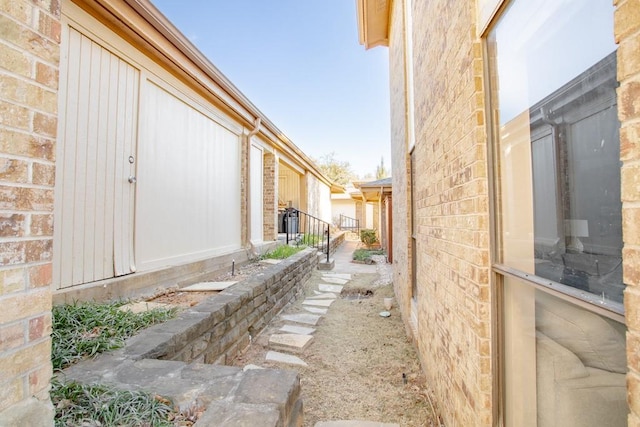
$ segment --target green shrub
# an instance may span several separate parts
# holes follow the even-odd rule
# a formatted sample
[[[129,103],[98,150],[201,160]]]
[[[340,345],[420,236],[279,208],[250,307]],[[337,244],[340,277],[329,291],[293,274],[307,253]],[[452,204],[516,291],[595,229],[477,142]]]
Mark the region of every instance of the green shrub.
[[[376,230],[372,229],[361,229],[360,232],[360,238],[363,243],[368,247],[369,247],[378,242],[378,239],[376,234]]]
[[[294,254],[305,248],[301,247],[297,247],[286,245],[282,245],[269,252],[265,253],[262,257],[262,259],[285,259]]]
[[[321,238],[320,236],[313,234],[304,234],[301,238],[299,243],[302,245],[311,246],[313,246],[320,242]]]
[[[358,249],[353,252],[352,259],[358,261],[368,262],[371,260],[371,256],[374,255],[384,255],[386,251],[382,250],[374,250],[364,249],[360,248],[362,249]]]

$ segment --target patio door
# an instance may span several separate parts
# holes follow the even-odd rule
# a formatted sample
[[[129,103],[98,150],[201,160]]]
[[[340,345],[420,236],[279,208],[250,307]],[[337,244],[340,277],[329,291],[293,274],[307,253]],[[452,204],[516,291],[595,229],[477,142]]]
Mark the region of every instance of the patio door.
[[[133,239],[137,125],[140,71],[69,24],[63,27],[61,57],[59,141],[56,162],[54,280],[56,288],[68,287],[124,275],[135,271]]]

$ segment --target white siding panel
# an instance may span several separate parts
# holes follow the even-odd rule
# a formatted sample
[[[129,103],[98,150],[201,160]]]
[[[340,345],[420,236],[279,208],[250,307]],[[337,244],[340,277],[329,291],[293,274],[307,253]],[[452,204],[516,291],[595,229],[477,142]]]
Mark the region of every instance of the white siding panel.
[[[251,213],[251,243],[259,243],[263,241],[263,213],[264,209],[263,188],[263,151],[259,146],[251,145],[251,150],[250,169],[251,167],[250,181],[251,189],[250,193]]]
[[[300,182],[301,176],[296,172],[283,163],[280,163],[279,168],[278,202],[286,205],[290,202],[292,203],[292,207],[299,209],[301,207],[300,200]]]
[[[131,272],[132,226],[134,188],[129,183],[121,159],[135,153],[139,74],[137,70],[73,28],[65,27],[61,72],[60,123],[57,163],[54,269],[54,282],[57,287],[66,287],[100,280]],[[128,261],[114,270],[114,266],[123,256]],[[114,228],[114,217],[120,218],[120,227]],[[127,194],[126,198],[117,200],[119,194]],[[126,242],[119,246],[114,242]]]
[[[148,269],[213,255],[240,248],[241,225],[240,210],[240,141],[239,136],[182,100],[152,82],[147,81],[144,88],[145,98],[144,124],[139,143],[138,176],[138,192],[136,200],[136,258],[140,269]]]

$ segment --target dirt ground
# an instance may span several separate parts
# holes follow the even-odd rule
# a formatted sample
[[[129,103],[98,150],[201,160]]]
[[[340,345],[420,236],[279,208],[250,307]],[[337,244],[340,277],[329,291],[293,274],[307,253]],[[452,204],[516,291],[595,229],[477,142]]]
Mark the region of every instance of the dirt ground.
[[[392,285],[380,279],[379,274],[355,274],[316,327],[312,344],[297,356],[310,365],[306,367],[279,364],[265,361],[269,337],[285,324],[278,316],[253,341],[252,345],[231,364],[241,367],[251,364],[270,368],[295,370],[300,374],[304,406],[304,427],[312,427],[319,421],[342,420],[365,420],[392,423],[397,423],[402,427],[419,427],[440,426],[433,407],[415,349],[406,335],[399,311],[395,305],[390,311],[391,317],[381,317],[379,313],[385,310],[382,298],[393,297]],[[183,307],[190,306],[213,294],[209,292],[193,292],[171,291],[152,300]],[[301,304],[305,296],[313,296],[322,273],[315,270],[312,278],[306,282],[298,299],[283,310],[284,314],[307,313]],[[238,268],[234,280],[239,280],[266,267],[253,263]],[[230,280],[229,273],[214,280]]]
[[[304,406],[305,426],[312,427],[319,421],[354,419],[397,423],[401,426],[440,426],[433,414],[425,382],[414,347],[408,339],[397,308],[393,307],[389,318],[380,317],[379,312],[384,311],[383,298],[393,296],[392,285],[376,286],[377,274],[356,274],[317,325],[311,345],[297,356],[304,360],[309,367],[288,366],[265,361],[269,337],[285,323],[277,318],[256,338],[246,352],[234,361],[235,367],[250,364],[281,369],[295,369],[300,373]],[[304,296],[313,296],[322,273],[316,271],[313,278],[304,285]],[[302,307],[303,296],[284,309],[287,314],[307,312]],[[369,289],[373,295],[363,297]]]

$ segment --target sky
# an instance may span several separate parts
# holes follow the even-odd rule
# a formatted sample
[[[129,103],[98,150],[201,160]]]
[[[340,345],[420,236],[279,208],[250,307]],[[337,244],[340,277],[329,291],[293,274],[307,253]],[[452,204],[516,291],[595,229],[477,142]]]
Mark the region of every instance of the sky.
[[[359,44],[355,0],[151,0],[156,7],[270,120],[298,147],[311,158],[318,159],[333,152],[337,160],[349,162],[354,172],[361,177],[368,173],[373,175],[382,158],[388,171],[391,165],[390,148],[388,50],[382,46],[367,51]]]

